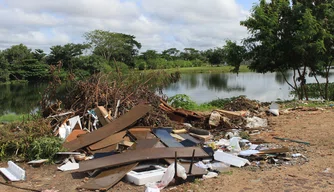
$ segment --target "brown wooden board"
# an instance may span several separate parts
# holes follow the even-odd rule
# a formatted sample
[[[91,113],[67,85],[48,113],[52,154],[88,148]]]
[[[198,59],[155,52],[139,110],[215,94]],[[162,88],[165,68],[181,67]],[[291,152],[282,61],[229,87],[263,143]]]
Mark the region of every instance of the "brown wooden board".
[[[122,179],[126,174],[138,165],[138,163],[133,163],[131,164],[112,169],[104,171],[101,173],[96,177],[79,188],[92,190],[96,190],[105,191],[109,189]]]
[[[129,132],[132,136],[134,136],[136,140],[141,140],[150,139],[157,138],[151,133],[151,129],[142,129],[140,130],[136,128],[137,129],[130,129]]]
[[[111,122],[111,119],[109,115],[108,116],[108,112],[103,106],[99,106],[95,108],[95,111],[97,116],[99,120],[102,125],[103,126]]]
[[[74,151],[87,146],[89,145],[97,142],[128,127],[135,123],[136,121],[142,117],[148,112],[152,109],[152,107],[147,105],[141,104],[139,104],[133,108],[128,112],[114,121],[102,127],[95,131],[85,135],[70,142],[64,143],[63,146],[65,148],[69,151]]]
[[[126,131],[122,131],[122,132],[117,133],[110,136],[100,141],[89,146],[90,149],[92,150],[96,150],[104,148],[109,146],[112,145],[116,144],[122,141],[123,141],[123,137],[126,135]]]
[[[170,158],[174,158],[176,151],[179,158],[187,158],[192,157],[192,153],[194,149],[196,150],[195,157],[200,157],[205,158],[210,156],[200,148],[196,147],[191,147],[187,148],[183,147],[181,148],[164,148],[142,149],[136,149],[136,150],[110,156],[98,159],[92,159],[94,160],[80,162],[80,168],[76,172],[84,172],[101,168],[113,167],[121,165],[124,165],[136,162],[147,160],[161,159]]]
[[[115,145],[108,146],[108,147],[96,150],[90,150],[88,147],[89,151],[93,154],[98,153],[104,153],[113,151],[118,150],[118,144],[113,144]]]
[[[81,187],[80,188],[88,189],[93,190],[107,190],[113,186],[119,181],[130,171],[136,166],[139,164],[137,163],[132,163],[134,164],[124,165],[120,167],[104,171],[101,173],[96,177]],[[159,141],[160,140],[156,138],[154,139],[138,140],[134,148],[131,147],[130,149],[140,149],[153,148]]]
[[[130,149],[133,150],[140,149],[149,148],[153,148],[159,141],[158,137],[153,139],[137,140],[135,144],[133,146],[132,145]]]

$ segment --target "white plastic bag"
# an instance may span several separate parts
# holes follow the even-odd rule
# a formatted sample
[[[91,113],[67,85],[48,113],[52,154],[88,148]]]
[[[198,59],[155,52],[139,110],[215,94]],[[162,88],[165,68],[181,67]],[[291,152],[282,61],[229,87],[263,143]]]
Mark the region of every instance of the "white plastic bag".
[[[229,148],[231,151],[231,152],[236,153],[234,152],[239,153],[241,150],[239,143],[239,141],[242,139],[239,137],[233,137],[230,139],[230,143]]]

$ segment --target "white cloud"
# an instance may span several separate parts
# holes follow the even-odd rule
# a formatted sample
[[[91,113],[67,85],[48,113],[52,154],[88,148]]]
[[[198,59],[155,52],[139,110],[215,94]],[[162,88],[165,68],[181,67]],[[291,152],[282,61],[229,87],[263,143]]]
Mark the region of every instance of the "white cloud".
[[[33,48],[42,48],[46,50],[53,45],[74,42],[78,43],[84,41],[83,36],[84,33],[95,29],[100,29],[107,30],[135,35],[137,39],[143,46],[142,51],[149,49],[155,49],[160,51],[172,47],[176,47],[180,49],[187,47],[193,47],[197,49],[205,49],[224,45],[225,39],[230,39],[238,41],[246,36],[246,29],[239,25],[240,20],[244,20],[248,13],[242,6],[236,3],[236,0],[93,0],[59,0],[55,1],[45,0],[4,0],[0,2],[0,24],[2,27],[0,30],[0,48],[6,48],[14,44],[23,43]]]

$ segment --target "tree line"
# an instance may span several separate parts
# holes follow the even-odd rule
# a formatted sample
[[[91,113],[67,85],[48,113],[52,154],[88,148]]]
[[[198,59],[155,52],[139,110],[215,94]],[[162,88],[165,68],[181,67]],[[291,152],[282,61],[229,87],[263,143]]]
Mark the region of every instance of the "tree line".
[[[228,46],[237,44],[229,41],[230,45],[226,45],[225,47],[210,49],[203,51],[197,50],[193,48],[186,48],[181,51],[175,48],[172,48],[159,52],[155,50],[148,50],[140,53],[141,44],[136,40],[135,36],[107,31],[99,30],[96,30],[83,34],[87,42],[79,44],[70,43],[63,45],[58,45],[50,47],[50,51],[48,55],[41,49],[37,49],[33,50],[22,44],[14,45],[7,49],[0,51],[0,65],[1,69],[0,76],[0,82],[6,82],[14,80],[39,81],[48,79],[50,75],[48,70],[51,65],[61,65],[61,76],[64,77],[69,74],[73,74],[77,77],[86,77],[94,73],[101,72],[108,72],[118,70],[125,71],[129,69],[136,69],[140,70],[151,69],[163,69],[181,67],[191,67],[207,65],[217,65],[226,63],[226,55],[224,51]]]

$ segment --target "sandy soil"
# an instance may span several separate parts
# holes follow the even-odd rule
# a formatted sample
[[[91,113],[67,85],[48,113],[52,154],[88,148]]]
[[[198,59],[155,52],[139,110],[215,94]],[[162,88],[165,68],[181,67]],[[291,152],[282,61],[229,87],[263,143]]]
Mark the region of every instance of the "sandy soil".
[[[269,120],[272,132],[264,132],[256,136],[270,142],[274,142],[286,146],[293,146],[305,150],[301,151],[310,161],[302,165],[285,165],[274,167],[269,169],[265,168],[252,169],[246,168],[232,168],[233,173],[227,174],[223,174],[216,178],[202,181],[198,181],[164,189],[163,191],[184,191],[188,192],[203,191],[226,191],[231,192],[236,191],[243,192],[254,191],[258,192],[263,191],[279,192],[308,191],[326,191],[330,192],[334,191],[334,127],[333,125],[334,109],[328,109],[324,111],[297,111],[277,117],[270,117]],[[84,178],[77,175],[73,175],[67,172],[58,172],[55,165],[38,168],[32,168],[25,164],[20,164],[26,171],[28,179],[24,182],[12,183],[17,186],[42,190],[51,189],[58,190],[62,192],[76,191],[76,188],[83,184]],[[120,182],[109,191],[145,191],[144,187],[138,187],[122,182]],[[290,142],[286,142],[272,139],[273,136],[283,137],[311,142],[310,146]],[[0,191],[19,191],[25,191],[0,184]],[[1,167],[5,166],[5,163],[0,163]],[[6,181],[0,177],[0,182]]]

